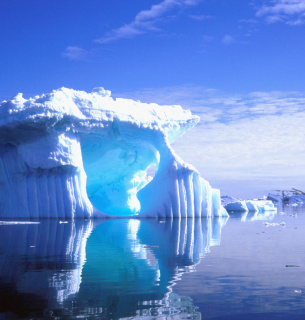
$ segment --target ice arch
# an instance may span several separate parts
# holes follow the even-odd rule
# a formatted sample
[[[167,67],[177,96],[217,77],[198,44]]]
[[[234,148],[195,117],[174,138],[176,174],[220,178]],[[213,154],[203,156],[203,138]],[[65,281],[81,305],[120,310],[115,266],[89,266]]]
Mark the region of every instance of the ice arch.
[[[173,141],[196,124],[200,119],[178,106],[161,106],[154,104],[146,104],[124,99],[111,99],[110,92],[98,87],[91,93],[62,88],[50,93],[25,100],[20,93],[10,101],[4,101],[0,106],[0,216],[5,217],[34,218],[73,218],[117,216],[170,217],[195,217],[228,215],[221,205],[219,191],[211,188],[208,182],[201,178],[197,170],[184,162],[177,156],[170,146]],[[147,171],[152,165],[157,168],[153,179],[147,176]]]

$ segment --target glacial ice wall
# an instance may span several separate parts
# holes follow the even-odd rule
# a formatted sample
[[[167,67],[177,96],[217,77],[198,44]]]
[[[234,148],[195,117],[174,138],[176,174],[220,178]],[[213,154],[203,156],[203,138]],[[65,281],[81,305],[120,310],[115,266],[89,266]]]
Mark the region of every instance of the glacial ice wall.
[[[194,167],[185,163],[178,157],[170,146],[173,141],[195,125],[200,119],[178,106],[160,106],[156,104],[146,104],[125,99],[111,99],[109,91],[97,87],[90,93],[62,88],[50,93],[28,99],[19,94],[11,100],[2,102],[0,106],[0,217],[13,218],[78,218],[118,216],[169,217],[223,216],[227,214],[221,204],[219,191],[213,188],[202,178]]]

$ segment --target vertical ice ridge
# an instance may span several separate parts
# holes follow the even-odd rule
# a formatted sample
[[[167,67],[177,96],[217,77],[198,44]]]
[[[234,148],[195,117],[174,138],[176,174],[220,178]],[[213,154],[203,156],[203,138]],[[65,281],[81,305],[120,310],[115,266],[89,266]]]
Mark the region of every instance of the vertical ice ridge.
[[[180,209],[181,217],[183,218],[187,217],[187,213],[186,198],[186,192],[184,183],[183,179],[183,175],[182,171],[178,169],[178,175],[177,173],[179,186],[180,200]]]
[[[180,193],[179,182],[178,175],[178,171],[177,164],[175,161],[173,165],[172,176],[172,186],[173,190],[171,196],[172,207],[172,211],[173,217],[176,216],[181,216],[181,211],[180,200],[181,202]]]
[[[56,197],[56,193],[55,180],[54,175],[51,175],[47,181],[48,183],[48,192],[50,200],[49,204],[50,208],[49,208],[51,213],[52,212],[55,218],[58,218],[57,205]]]
[[[79,217],[84,218],[84,213],[83,215],[84,209],[84,205],[82,200],[81,195],[79,188],[79,178],[78,180],[79,171],[77,171],[74,176],[73,179],[73,186],[75,203],[76,210],[75,214]]]
[[[14,158],[12,155],[12,153],[17,150],[14,150],[12,145],[5,145],[6,149],[3,147],[1,151],[2,155],[1,159],[2,167],[2,171],[4,174],[3,179],[1,185],[3,185],[4,186],[6,190],[2,190],[5,191],[1,193],[2,197],[1,201],[5,210],[10,210],[13,206],[13,199],[11,196],[13,190],[14,184],[12,180],[14,177],[15,169],[14,171],[13,165],[15,165]]]
[[[202,178],[200,179],[202,190],[202,198],[203,196],[201,207],[201,216],[204,217],[208,217],[212,215],[212,207],[211,203],[212,201],[211,188],[208,182]]]
[[[198,218],[202,217],[201,216],[201,210],[202,194],[202,190],[200,182],[200,177],[198,173],[196,171],[193,175],[193,180],[194,198],[194,216]]]
[[[58,175],[56,175],[55,178],[55,182],[56,198],[57,210],[58,218],[64,218],[63,214],[64,212],[64,207],[63,198],[62,193],[63,195],[62,188],[61,177]]]
[[[194,216],[194,196],[193,198],[194,191],[193,187],[192,178],[193,172],[189,170],[186,170],[183,175],[184,175],[184,182],[186,193],[187,212],[187,216],[189,219],[189,217],[193,218]]]
[[[65,218],[84,217],[87,209],[86,217],[90,216],[90,204],[82,196],[80,191],[81,187],[80,171],[70,167],[66,168],[43,169],[34,170],[27,167],[18,154],[17,147],[11,145],[1,150],[0,157],[0,169],[3,173],[0,177],[0,184],[1,188],[0,199],[0,216],[4,216],[8,218],[28,218],[32,219],[43,218]],[[60,172],[67,170],[64,174]]]
[[[62,201],[63,205],[63,209],[62,218],[66,219],[67,218],[71,218],[68,216],[69,210],[71,210],[71,203],[72,199],[70,197],[70,193],[68,189],[69,187],[67,179],[66,174],[62,175],[61,174],[60,180],[62,193],[61,194]]]
[[[0,154],[1,171],[4,173],[0,175],[0,184],[1,188],[0,199],[0,208],[2,208],[1,212],[8,213],[6,217],[13,217],[17,215],[21,215],[26,218],[30,218],[27,199],[26,180],[25,182],[22,173],[25,168],[18,157],[18,153],[16,147],[10,144],[6,145],[1,147]],[[18,211],[14,210],[17,206]]]
[[[50,202],[48,186],[48,182],[49,176],[43,175],[42,175],[40,179],[40,181],[43,186],[42,191],[43,189],[43,197],[40,198],[44,201],[41,204],[41,210],[45,210],[45,215],[47,218],[51,218],[53,213],[50,210]]]
[[[39,216],[39,211],[37,201],[37,199],[36,180],[35,176],[31,175],[30,175],[26,177],[27,185],[27,193],[28,209],[30,214],[30,218],[38,218]]]
[[[149,194],[151,207],[144,206],[140,214],[147,216],[152,216],[156,211],[159,218],[172,218],[195,218],[217,216],[226,216],[227,214],[221,205],[219,191],[216,189],[212,189],[208,182],[201,178],[198,172],[193,167],[186,164],[181,161],[173,155],[173,158],[168,165],[163,164],[156,175],[154,179],[150,184],[146,186],[146,190],[141,191],[141,195],[145,194],[144,200]],[[166,176],[169,176],[171,182],[166,182]],[[154,207],[157,203],[161,204],[154,211]],[[143,199],[140,198],[141,204],[143,203]],[[162,161],[162,152],[161,159]]]

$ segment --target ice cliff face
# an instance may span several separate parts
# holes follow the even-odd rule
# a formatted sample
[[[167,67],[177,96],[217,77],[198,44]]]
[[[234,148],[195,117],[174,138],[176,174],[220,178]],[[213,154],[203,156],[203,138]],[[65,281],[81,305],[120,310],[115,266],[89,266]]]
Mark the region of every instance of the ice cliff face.
[[[208,182],[201,178],[195,168],[186,164],[175,154],[169,144],[198,122],[199,118],[184,110],[179,106],[161,106],[154,104],[146,104],[124,99],[111,99],[110,92],[98,87],[89,93],[62,88],[51,93],[26,100],[19,94],[9,101],[2,102],[0,106],[0,217],[39,218],[74,218],[114,216],[182,217],[221,216],[227,214],[220,203],[219,191],[211,188]]]

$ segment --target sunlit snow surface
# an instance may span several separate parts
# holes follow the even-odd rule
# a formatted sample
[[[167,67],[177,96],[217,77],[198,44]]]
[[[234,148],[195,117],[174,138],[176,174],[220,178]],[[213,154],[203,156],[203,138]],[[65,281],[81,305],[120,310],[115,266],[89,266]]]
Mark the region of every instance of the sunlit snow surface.
[[[0,216],[11,218],[71,218],[115,216],[178,217],[222,216],[228,214],[221,205],[219,191],[213,188],[202,178],[194,167],[185,163],[178,157],[170,146],[173,141],[196,124],[200,119],[178,106],[160,106],[156,104],[146,104],[125,99],[111,99],[109,91],[97,87],[90,93],[62,88],[51,93],[26,100],[19,94],[9,101],[4,101],[0,106]]]

